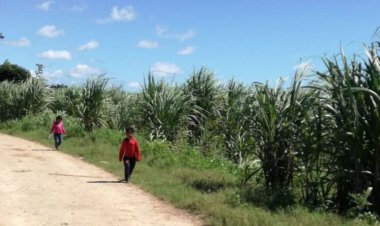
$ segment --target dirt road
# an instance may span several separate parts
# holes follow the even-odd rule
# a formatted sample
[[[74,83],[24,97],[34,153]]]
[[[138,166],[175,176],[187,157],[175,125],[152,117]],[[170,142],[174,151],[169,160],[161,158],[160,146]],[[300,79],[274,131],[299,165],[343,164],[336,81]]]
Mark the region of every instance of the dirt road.
[[[98,168],[69,155],[51,149],[42,145],[11,136],[0,134],[0,226],[11,226],[26,225],[30,226],[53,225],[128,225],[132,226],[141,225],[201,225],[202,223],[199,218],[190,215],[183,211],[176,209],[143,191],[133,184],[118,183],[118,178]]]

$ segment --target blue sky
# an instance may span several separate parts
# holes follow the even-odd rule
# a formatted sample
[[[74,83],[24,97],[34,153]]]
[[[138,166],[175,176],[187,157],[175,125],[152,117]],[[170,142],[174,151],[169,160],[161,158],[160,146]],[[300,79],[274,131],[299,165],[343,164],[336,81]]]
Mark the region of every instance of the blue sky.
[[[135,90],[138,85],[142,83],[149,72],[160,78],[183,83],[193,71],[203,66],[214,72],[217,79],[222,82],[232,79],[245,83],[273,81],[280,77],[292,77],[297,66],[311,65],[318,70],[323,70],[320,57],[332,57],[342,46],[348,55],[353,53],[363,54],[363,45],[378,39],[372,35],[380,25],[380,0],[185,0],[106,0],[0,0],[0,31],[5,37],[0,43],[0,64],[6,60],[32,71],[36,69],[36,64],[43,64],[46,77],[51,84],[80,84],[89,76],[103,73],[112,78],[111,82],[122,86],[128,90]]]

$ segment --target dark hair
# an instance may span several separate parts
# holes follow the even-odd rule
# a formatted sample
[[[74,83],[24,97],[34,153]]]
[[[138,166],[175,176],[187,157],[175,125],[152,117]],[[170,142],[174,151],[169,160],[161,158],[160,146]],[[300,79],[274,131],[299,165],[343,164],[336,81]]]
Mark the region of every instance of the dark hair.
[[[125,130],[125,132],[130,132],[134,133],[134,128],[132,127],[127,127]]]
[[[58,115],[56,118],[56,121],[61,120],[62,120],[62,116]]]

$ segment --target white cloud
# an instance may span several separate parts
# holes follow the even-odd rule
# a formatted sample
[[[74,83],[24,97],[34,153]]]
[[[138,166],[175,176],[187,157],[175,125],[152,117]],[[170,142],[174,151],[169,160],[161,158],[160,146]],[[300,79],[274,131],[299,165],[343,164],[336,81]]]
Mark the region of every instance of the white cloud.
[[[32,77],[36,77],[36,74],[34,70],[30,70],[29,68],[28,72],[29,71]]]
[[[149,49],[156,48],[158,47],[158,43],[155,41],[144,40],[140,40],[138,44],[138,47],[143,48]]]
[[[87,7],[83,5],[84,6],[73,5],[75,6],[73,6],[69,9],[73,12],[78,12],[79,13],[84,11]]]
[[[57,70],[56,70],[53,72],[44,71],[43,73],[43,77],[47,79],[53,79],[60,78],[64,77],[64,73],[63,70],[59,70],[61,69]],[[36,71],[34,70],[29,70],[30,73],[32,77],[37,77]]]
[[[174,64],[169,63],[157,62],[150,68],[150,72],[155,76],[159,76],[163,77],[171,75],[179,74],[181,72],[181,68],[178,66]]]
[[[123,21],[128,22],[134,20],[136,17],[136,13],[133,7],[132,6],[128,6],[119,9],[117,6],[113,6],[115,7],[112,7],[111,13],[109,17],[104,19],[98,19],[97,22],[101,24],[117,21]]]
[[[85,64],[78,64],[73,68],[71,69],[70,74],[73,77],[85,77],[93,75],[97,75],[101,73],[99,69],[98,68],[94,68],[89,66]]]
[[[63,70],[57,70],[53,72],[44,72],[44,76],[47,78],[61,78],[65,75],[64,74]]]
[[[99,43],[97,41],[93,40],[90,41],[86,43],[87,44],[82,45],[77,49],[79,50],[89,50],[97,48],[99,45]]]
[[[176,39],[180,41],[184,41],[193,38],[195,35],[195,33],[193,29],[191,29],[183,33],[173,33],[168,31],[168,28],[158,25],[156,27],[156,34],[158,37],[165,38],[172,38]]]
[[[128,87],[130,88],[137,89],[135,88],[140,88],[141,86],[141,84],[137,82],[130,82],[129,84],[128,82]]]
[[[69,51],[63,50],[59,50],[57,51],[53,50],[49,50],[47,51],[41,52],[41,53],[37,55],[40,57],[50,59],[59,59],[70,60],[71,58],[71,53]]]
[[[44,37],[53,38],[64,34],[64,30],[63,29],[59,30],[53,25],[46,25],[38,30],[37,34]]]
[[[5,44],[7,44],[19,47],[26,47],[31,45],[31,41],[24,37],[20,38],[19,40],[11,41],[4,41]]]
[[[45,1],[47,2],[43,2],[41,3],[36,5],[36,8],[41,10],[48,11],[50,7],[53,2],[54,1]]]
[[[306,75],[310,74],[314,69],[314,67],[311,63],[311,60],[308,60],[308,61],[300,63],[292,68],[295,70],[296,70],[296,72],[301,74]]]
[[[180,41],[185,41],[185,40],[193,38],[195,35],[194,31],[192,30],[190,30],[186,32],[181,34],[176,34],[175,37]]]
[[[167,28],[157,25],[156,28],[156,32],[157,36],[162,37],[164,37],[167,31]]]
[[[181,55],[189,55],[193,53],[196,49],[196,47],[195,47],[188,46],[178,51],[178,54]]]
[[[125,21],[130,21],[134,19],[135,19],[136,14],[133,8],[134,7],[129,6],[124,8],[118,9],[117,5],[112,8],[111,17],[112,19],[118,21],[118,20]]]

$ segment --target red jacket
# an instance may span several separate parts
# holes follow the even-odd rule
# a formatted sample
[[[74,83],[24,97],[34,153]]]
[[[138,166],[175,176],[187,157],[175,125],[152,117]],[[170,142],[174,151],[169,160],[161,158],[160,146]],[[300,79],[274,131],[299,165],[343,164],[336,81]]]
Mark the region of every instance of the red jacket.
[[[141,155],[138,143],[138,141],[133,137],[129,139],[127,138],[124,139],[121,145],[119,155],[119,160],[120,162],[123,158],[124,157],[133,158],[131,157],[136,157],[136,160],[141,160]]]

